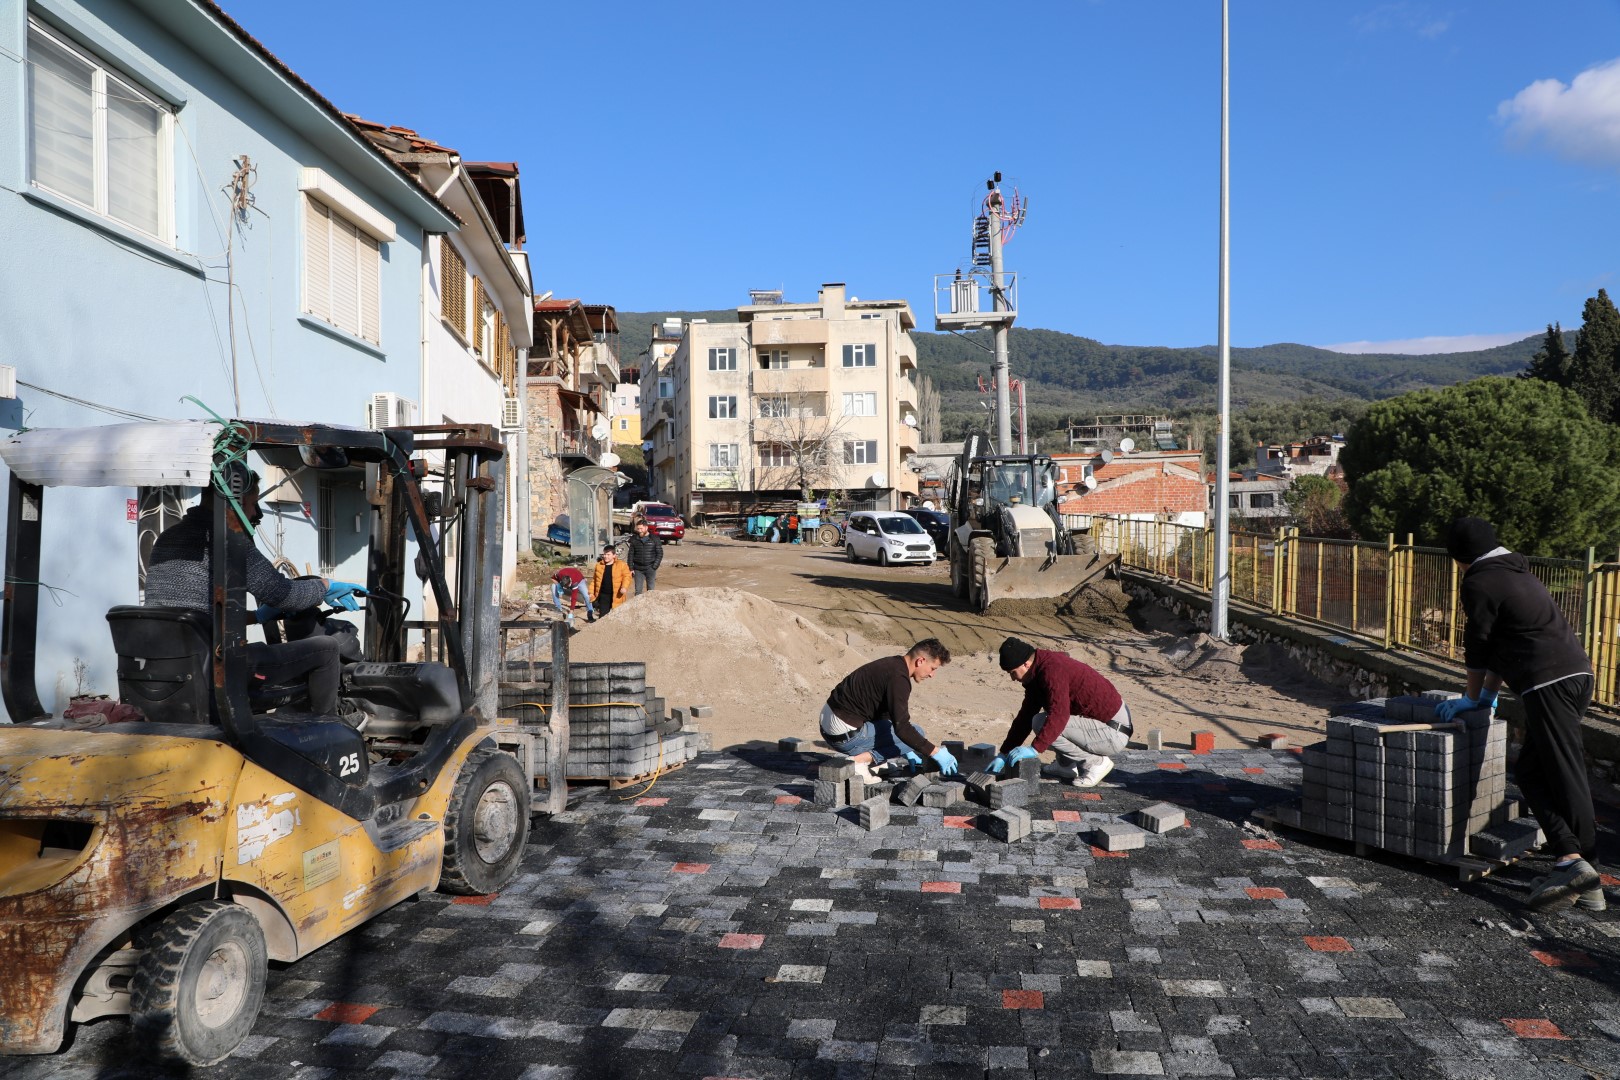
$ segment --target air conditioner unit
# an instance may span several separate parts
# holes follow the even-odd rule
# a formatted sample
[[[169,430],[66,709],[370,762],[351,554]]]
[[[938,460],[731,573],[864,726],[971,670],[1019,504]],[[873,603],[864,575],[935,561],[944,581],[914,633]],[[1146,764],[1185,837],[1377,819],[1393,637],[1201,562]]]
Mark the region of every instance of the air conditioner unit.
[[[16,395],[16,368],[12,365],[0,365],[0,399],[14,399]]]
[[[508,396],[503,399],[501,419],[501,429],[507,431],[519,430],[522,426],[520,399],[515,396]]]
[[[366,407],[366,426],[373,430],[380,430],[384,428],[410,426],[415,422],[416,404],[393,392],[377,392],[368,396]]]

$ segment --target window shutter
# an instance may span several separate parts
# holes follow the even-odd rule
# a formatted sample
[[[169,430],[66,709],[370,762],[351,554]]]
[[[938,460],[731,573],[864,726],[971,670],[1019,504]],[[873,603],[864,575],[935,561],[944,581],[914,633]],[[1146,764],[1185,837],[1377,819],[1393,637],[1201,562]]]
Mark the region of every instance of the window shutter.
[[[465,339],[467,335],[466,318],[466,269],[464,261],[447,236],[441,236],[441,317]]]
[[[352,334],[359,335],[359,273],[360,269],[359,248],[359,232],[354,225],[341,217],[333,215],[329,217],[331,231],[331,321],[333,325]]]
[[[30,137],[34,180],[84,205],[95,205],[93,68],[36,33],[30,32],[28,73],[31,111]]]
[[[364,339],[380,345],[380,244],[371,237],[357,233],[358,249],[359,295],[359,312],[358,335]]]
[[[330,215],[325,208],[315,200],[305,197],[305,311],[326,322],[332,322],[330,297],[331,293],[330,265],[331,259]]]
[[[484,356],[485,348],[482,335],[484,302],[482,282],[475,274],[472,278],[472,300],[470,307],[472,322],[470,334],[468,339],[474,352],[487,362],[488,358]]]
[[[107,167],[108,215],[156,237],[161,229],[161,167],[159,156],[163,127],[163,114],[154,106],[141,99],[132,88],[109,76],[106,80]]]

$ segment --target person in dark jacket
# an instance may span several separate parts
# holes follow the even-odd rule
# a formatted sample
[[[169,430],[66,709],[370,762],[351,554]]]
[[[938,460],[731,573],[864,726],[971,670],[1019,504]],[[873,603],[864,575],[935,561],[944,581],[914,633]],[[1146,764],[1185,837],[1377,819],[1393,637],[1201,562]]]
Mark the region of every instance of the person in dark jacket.
[[[1525,710],[1525,741],[1515,767],[1515,778],[1556,859],[1553,871],[1534,882],[1527,903],[1538,910],[1574,900],[1586,909],[1606,910],[1600,875],[1594,866],[1596,838],[1595,816],[1585,764],[1580,720],[1593,699],[1594,683],[1590,661],[1547,588],[1531,573],[1527,559],[1499,544],[1493,525],[1478,517],[1458,517],[1446,536],[1448,554],[1463,567],[1461,602],[1466,618],[1464,653],[1467,681],[1465,697],[1442,703],[1435,712],[1443,722],[1473,708],[1492,707],[1504,683],[1516,692]]]
[[[828,746],[855,761],[864,779],[874,779],[869,767],[903,756],[917,767],[925,756],[933,759],[943,775],[955,774],[959,763],[946,747],[934,745],[911,719],[908,703],[912,684],[926,680],[951,659],[949,651],[938,639],[930,638],[916,642],[904,655],[884,658],[859,667],[836,685],[820,712],[819,729]]]
[[[1095,669],[1061,652],[1037,649],[1020,639],[1010,637],[1000,645],[999,666],[1024,687],[1024,699],[989,770],[994,773],[1052,749],[1056,760],[1041,767],[1041,775],[1083,787],[1095,786],[1113,769],[1113,758],[1125,749],[1133,730],[1130,711],[1113,685]],[[1021,745],[1034,732],[1033,746]]]
[[[635,596],[654,590],[657,572],[663,557],[663,542],[656,534],[652,533],[647,520],[638,518],[634,524],[634,535],[629,543],[627,562],[631,571]]]

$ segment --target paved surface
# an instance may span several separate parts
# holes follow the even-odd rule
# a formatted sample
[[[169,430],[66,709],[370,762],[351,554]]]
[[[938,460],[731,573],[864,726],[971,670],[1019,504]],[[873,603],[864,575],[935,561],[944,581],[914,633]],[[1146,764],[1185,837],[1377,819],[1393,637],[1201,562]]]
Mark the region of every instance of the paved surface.
[[[746,751],[706,755],[639,798],[589,789],[566,815],[538,824],[521,877],[493,902],[424,897],[271,977],[270,997],[254,1034],[232,1059],[197,1076],[309,1079],[338,1076],[560,1080],[591,1077],[1069,1077],[1094,1076],[1575,1078],[1620,1076],[1620,914],[1525,916],[1517,903],[1537,865],[1460,888],[1450,873],[1396,857],[1356,858],[1347,845],[1244,827],[1249,810],[1293,796],[1300,773],[1293,753],[1219,751],[1206,756],[1131,751],[1095,793],[1044,782],[1031,804],[1038,831],[1010,846],[971,827],[971,807],[894,809],[894,825],[872,833],[809,802],[814,756]],[[162,1075],[134,1061],[123,1019],[82,1026],[68,1050],[52,1058],[0,1060],[8,1078]],[[1085,830],[1160,799],[1188,808],[1188,826],[1113,856],[1091,848]]]

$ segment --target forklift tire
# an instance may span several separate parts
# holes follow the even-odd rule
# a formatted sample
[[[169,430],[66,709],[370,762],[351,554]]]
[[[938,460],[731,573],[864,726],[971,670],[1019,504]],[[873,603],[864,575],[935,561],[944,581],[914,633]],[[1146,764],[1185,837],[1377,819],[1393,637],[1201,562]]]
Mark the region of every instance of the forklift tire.
[[[162,1056],[199,1066],[214,1064],[229,1055],[251,1032],[264,997],[268,965],[265,938],[256,918],[243,907],[226,901],[211,900],[183,906],[143,933],[143,950],[130,985],[132,1015],[136,1036]]]
[[[957,598],[968,599],[970,591],[971,575],[967,557],[958,540],[953,536],[949,543],[949,554],[952,591]]]
[[[514,756],[505,752],[487,749],[474,751],[465,762],[457,778],[445,819],[445,842],[440,887],[445,892],[463,895],[487,895],[498,891],[514,877],[523,857],[529,826],[528,781]]]
[[[989,592],[988,588],[989,564],[995,556],[995,547],[993,539],[988,537],[975,537],[971,544],[971,578],[972,586],[971,605],[974,610],[982,614],[987,612],[989,605]]]

